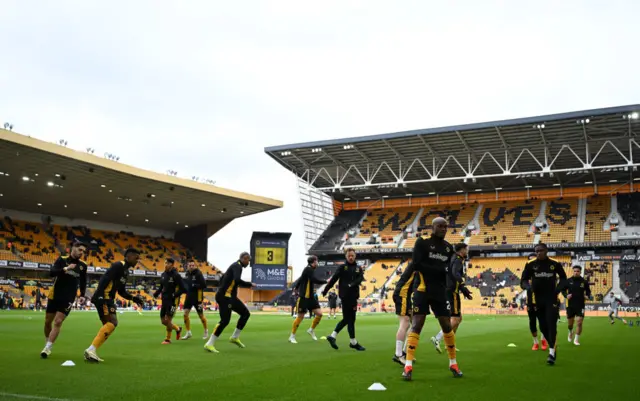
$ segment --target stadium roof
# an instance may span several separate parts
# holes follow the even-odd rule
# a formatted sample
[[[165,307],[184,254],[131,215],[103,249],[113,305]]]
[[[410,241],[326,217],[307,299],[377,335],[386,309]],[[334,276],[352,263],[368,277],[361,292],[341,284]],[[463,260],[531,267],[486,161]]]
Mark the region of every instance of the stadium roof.
[[[518,190],[556,186],[566,187],[633,181],[640,158],[637,136],[640,132],[640,104],[533,117],[351,138],[269,147],[264,151],[283,166],[314,186],[339,198],[363,199],[386,196],[410,196],[503,190]]]
[[[0,129],[0,208],[56,216],[114,223],[131,226],[144,226],[156,229],[175,231],[191,226],[229,221],[233,219],[282,207],[281,201],[230,190],[207,184],[144,170],[86,153]]]

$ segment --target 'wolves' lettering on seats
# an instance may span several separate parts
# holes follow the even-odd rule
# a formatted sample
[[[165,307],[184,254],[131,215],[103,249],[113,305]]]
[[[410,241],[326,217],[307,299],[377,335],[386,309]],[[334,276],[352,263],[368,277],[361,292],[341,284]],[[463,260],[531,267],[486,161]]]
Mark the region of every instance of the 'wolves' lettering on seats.
[[[450,228],[461,228],[463,224],[459,224],[457,220],[460,214],[461,210],[430,210],[421,217],[419,221],[418,231],[423,231],[424,229],[431,228],[431,221],[436,217],[442,217],[447,219]]]
[[[513,222],[513,226],[525,226],[533,224],[533,220],[522,220],[526,218],[530,219],[533,218],[533,213],[528,212],[533,210],[535,206],[530,204],[515,207],[509,210],[504,207],[499,207],[495,217],[491,219],[491,213],[493,208],[489,207],[485,208],[483,214],[483,223],[487,226],[494,226],[504,218],[508,214],[514,215]]]
[[[549,205],[549,212],[546,218],[553,223],[562,225],[566,223],[571,220],[572,216],[571,205],[564,203],[558,203],[551,201]]]
[[[382,231],[390,224],[392,224],[392,231],[402,231],[407,222],[414,217],[414,212],[408,212],[401,220],[399,213],[394,213],[392,217],[391,217],[385,221],[386,214],[380,215],[378,219],[378,230]]]

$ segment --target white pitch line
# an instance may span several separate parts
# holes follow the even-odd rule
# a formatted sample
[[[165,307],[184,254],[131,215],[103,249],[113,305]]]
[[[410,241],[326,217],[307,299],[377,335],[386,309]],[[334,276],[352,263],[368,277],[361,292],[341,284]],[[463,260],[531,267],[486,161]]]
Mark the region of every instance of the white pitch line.
[[[9,397],[19,399],[37,400],[52,401],[74,401],[69,399],[55,398],[40,396],[34,395],[20,394],[12,393],[0,392],[0,396],[3,397]]]

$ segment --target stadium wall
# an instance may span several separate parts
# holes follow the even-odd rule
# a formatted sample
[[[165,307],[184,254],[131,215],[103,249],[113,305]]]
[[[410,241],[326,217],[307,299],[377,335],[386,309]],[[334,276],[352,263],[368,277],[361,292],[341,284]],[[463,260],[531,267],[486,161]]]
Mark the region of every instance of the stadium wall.
[[[63,226],[85,226],[92,229],[105,231],[116,232],[124,231],[131,232],[140,236],[148,236],[157,237],[174,238],[174,232],[147,228],[145,227],[121,225],[103,222],[79,219],[73,219],[55,216],[49,216],[38,214],[18,211],[7,209],[0,209],[0,218],[7,216],[14,220],[44,224],[46,217],[51,217],[51,224]]]
[[[201,260],[208,260],[207,256],[208,252],[208,230],[206,225],[199,225],[178,231],[175,235],[175,240],[192,251],[195,257]]]
[[[621,185],[606,185],[598,186],[597,190],[592,187],[553,188],[525,191],[499,191],[487,193],[472,193],[457,195],[429,196],[430,197],[415,197],[392,199],[382,199],[362,201],[346,201],[343,205],[343,210],[371,209],[409,207],[417,207],[448,204],[479,203],[536,198],[541,199],[573,198],[577,197],[582,198],[597,195],[609,195],[617,193],[627,193],[632,192],[630,184],[623,184]]]
[[[254,291],[248,288],[238,288],[238,298],[244,302],[269,302],[282,292],[282,290],[256,290]]]
[[[341,202],[337,201],[334,198],[333,202],[333,206],[334,216],[338,216],[343,209],[343,206]]]

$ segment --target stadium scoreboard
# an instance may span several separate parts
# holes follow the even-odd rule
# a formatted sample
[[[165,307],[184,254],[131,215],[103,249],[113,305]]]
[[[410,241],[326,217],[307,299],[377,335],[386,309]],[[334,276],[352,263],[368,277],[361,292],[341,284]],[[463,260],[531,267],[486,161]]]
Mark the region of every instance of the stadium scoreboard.
[[[286,253],[287,249],[282,247],[260,246],[260,244],[256,244],[255,249],[255,264],[264,265],[286,265]]]
[[[252,257],[252,282],[257,285],[257,289],[270,290],[281,290],[286,289],[287,282],[288,258],[288,244],[291,233],[276,233],[254,232],[251,239],[250,250]]]

